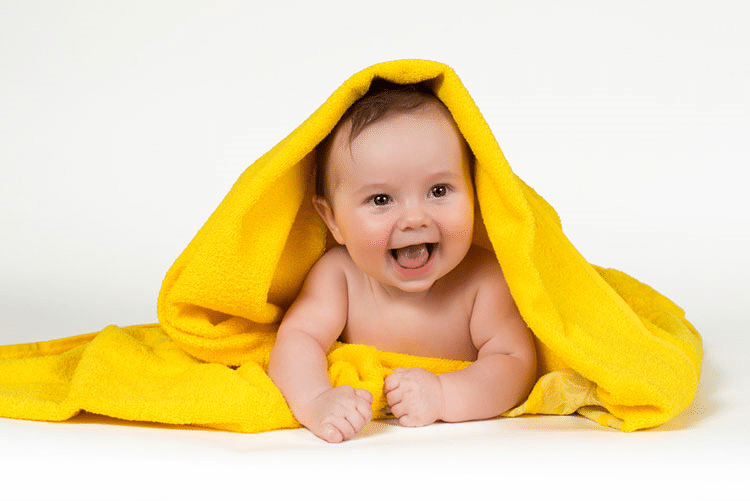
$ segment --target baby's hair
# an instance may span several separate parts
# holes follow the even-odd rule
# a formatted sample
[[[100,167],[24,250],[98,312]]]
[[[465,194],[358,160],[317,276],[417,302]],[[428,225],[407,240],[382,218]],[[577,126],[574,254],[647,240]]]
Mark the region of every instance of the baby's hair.
[[[417,110],[429,104],[435,104],[447,110],[445,106],[434,94],[428,84],[423,82],[405,85],[397,84],[381,78],[374,78],[366,94],[349,107],[334,128],[318,146],[316,152],[316,195],[322,197],[326,196],[325,175],[326,166],[335,134],[343,124],[351,123],[348,140],[351,145],[358,135],[371,125],[395,113],[405,113]],[[472,158],[471,153],[467,146],[467,150]]]
[[[426,83],[402,85],[378,78],[374,78],[366,94],[349,107],[336,126],[319,145],[316,152],[316,196],[325,196],[325,167],[327,163],[334,136],[341,126],[349,121],[351,125],[348,141],[350,144],[366,128],[393,113],[403,113],[416,110],[431,102],[439,102]]]
[[[443,106],[425,83],[420,83],[408,85],[399,85],[383,79],[374,79],[368,92],[351,106],[342,117],[339,123],[345,123],[348,119],[351,124],[349,139],[350,144],[356,137],[369,126],[394,113],[404,113],[416,110],[428,103],[439,103]]]

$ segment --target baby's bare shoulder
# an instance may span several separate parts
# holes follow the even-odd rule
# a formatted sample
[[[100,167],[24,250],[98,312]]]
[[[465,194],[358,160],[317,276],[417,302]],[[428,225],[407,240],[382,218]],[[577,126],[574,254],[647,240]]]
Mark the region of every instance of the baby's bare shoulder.
[[[490,304],[503,304],[512,303],[512,298],[501,267],[494,252],[473,245],[465,260],[466,271],[463,272],[468,288],[472,293],[475,307]]]
[[[347,255],[343,252],[338,247],[334,247],[323,254],[314,264],[308,272],[299,299],[309,295],[326,295],[326,291],[335,286],[337,288],[345,287],[346,281],[346,274],[345,272]]]
[[[499,295],[503,295],[508,288],[501,268],[494,253],[476,245],[471,247],[465,258],[451,273],[444,281],[445,289],[451,295],[464,297],[470,309],[476,307],[478,296],[490,296],[500,300]]]
[[[279,328],[277,339],[283,339],[302,334],[309,336],[319,341],[323,347],[327,350],[343,329],[346,321],[347,301],[347,285],[341,262],[339,252],[332,249],[324,254],[311,268],[306,278],[299,294],[287,312]]]
[[[346,250],[343,246],[335,246],[325,252],[318,260],[315,264],[325,267],[340,267],[346,264],[346,260],[350,260],[350,259]]]
[[[328,273],[336,273],[344,276],[349,275],[352,268],[356,266],[351,259],[345,247],[341,246],[335,246],[324,253],[318,260],[310,271],[311,274]]]
[[[306,285],[309,289],[320,284],[324,288],[334,286],[345,290],[355,274],[357,267],[351,259],[345,247],[341,246],[337,246],[330,249],[323,254],[313,266],[308,273],[306,280]]]

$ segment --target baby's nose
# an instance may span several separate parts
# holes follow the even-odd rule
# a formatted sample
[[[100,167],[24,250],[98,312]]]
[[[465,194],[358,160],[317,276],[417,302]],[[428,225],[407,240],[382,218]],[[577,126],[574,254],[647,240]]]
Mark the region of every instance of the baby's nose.
[[[399,220],[399,230],[415,229],[429,226],[431,220],[422,206],[418,204],[413,204],[404,208],[403,212]]]

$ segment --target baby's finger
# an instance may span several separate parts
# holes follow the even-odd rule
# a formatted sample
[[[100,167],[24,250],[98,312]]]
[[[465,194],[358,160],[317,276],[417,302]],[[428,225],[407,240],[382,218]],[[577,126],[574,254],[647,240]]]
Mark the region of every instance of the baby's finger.
[[[366,425],[369,421],[361,413],[353,411],[351,415],[347,416],[347,420],[349,421],[353,428],[355,435],[361,431]]]
[[[322,439],[330,443],[339,443],[343,441],[344,437],[342,433],[334,425],[330,423],[326,423],[322,427],[318,436]]]
[[[356,434],[356,430],[350,421],[343,417],[335,417],[328,420],[327,424],[331,425],[340,433],[342,437],[342,441],[350,440]]]
[[[389,387],[394,387],[398,386],[402,379],[404,375],[405,371],[404,369],[394,369],[385,379],[385,383],[384,387],[388,388]]]
[[[411,427],[416,427],[423,426],[423,423],[413,416],[409,414],[405,414],[398,418],[400,426]]]
[[[403,391],[398,388],[388,391],[385,393],[387,403],[392,407],[397,404],[401,402],[403,398]]]
[[[358,397],[362,399],[369,404],[372,404],[373,400],[373,396],[372,395],[369,391],[362,389],[357,389],[356,388],[355,393]]]
[[[372,406],[372,402],[368,403],[363,401],[359,401],[356,406],[356,411],[361,415],[364,422],[362,426],[363,427],[372,420],[372,413],[373,415]]]
[[[390,406],[391,414],[400,421],[402,417],[406,415],[406,411],[405,407],[402,403],[398,403]]]

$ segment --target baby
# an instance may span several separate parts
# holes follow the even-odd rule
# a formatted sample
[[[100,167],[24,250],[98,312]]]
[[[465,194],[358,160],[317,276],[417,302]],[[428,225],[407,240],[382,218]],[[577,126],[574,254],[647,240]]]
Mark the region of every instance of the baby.
[[[370,91],[349,109],[319,149],[318,192],[313,203],[339,246],[328,250],[311,269],[300,294],[281,323],[269,363],[269,375],[281,391],[298,421],[328,443],[352,439],[372,418],[372,394],[347,386],[332,387],[327,372],[326,355],[335,340],[375,346],[378,350],[474,362],[461,371],[437,375],[420,368],[397,369],[385,379],[384,392],[392,413],[403,426],[422,426],[438,421],[456,422],[494,417],[522,402],[534,382],[536,361],[532,337],[512,298],[495,255],[472,244],[475,198],[472,177],[473,156],[446,107],[425,87],[374,83]]]

